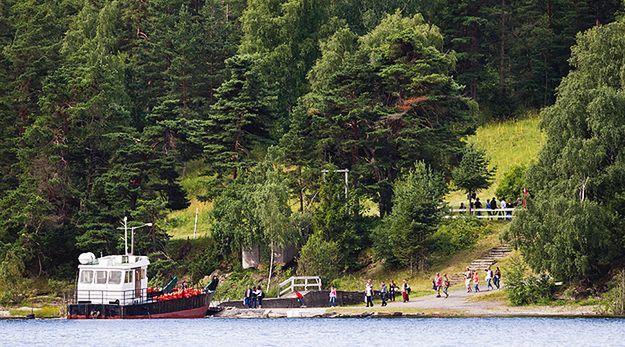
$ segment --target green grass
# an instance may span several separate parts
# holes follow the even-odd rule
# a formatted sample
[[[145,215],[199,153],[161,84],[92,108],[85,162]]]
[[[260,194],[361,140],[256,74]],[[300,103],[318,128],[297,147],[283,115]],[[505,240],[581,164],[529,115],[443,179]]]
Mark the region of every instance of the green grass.
[[[35,308],[34,310],[28,309],[9,309],[9,315],[17,317],[24,317],[29,314],[34,313],[36,318],[57,318],[62,316],[61,310],[59,306],[45,306],[40,308]]]
[[[210,224],[208,216],[212,206],[212,202],[201,202],[196,199],[192,199],[189,207],[183,210],[174,211],[169,214],[166,221],[168,233],[173,239],[182,239],[193,238],[195,211],[197,207],[199,211],[197,229],[197,237],[209,236]]]
[[[504,175],[512,166],[526,164],[535,161],[545,142],[546,138],[539,128],[539,117],[535,114],[530,114],[526,118],[502,122],[490,123],[479,128],[475,135],[468,137],[467,142],[473,144],[486,152],[492,167],[496,168],[495,180],[489,189],[478,192],[478,196],[484,201],[494,196],[498,184]],[[452,191],[447,195],[446,200],[453,207],[457,207],[461,202],[466,201],[466,193],[459,191]]]
[[[475,295],[474,295],[467,297],[466,301],[470,302],[493,301],[505,301],[507,304],[507,293],[505,289],[500,289],[502,290],[497,290],[489,292],[483,292],[483,294]]]

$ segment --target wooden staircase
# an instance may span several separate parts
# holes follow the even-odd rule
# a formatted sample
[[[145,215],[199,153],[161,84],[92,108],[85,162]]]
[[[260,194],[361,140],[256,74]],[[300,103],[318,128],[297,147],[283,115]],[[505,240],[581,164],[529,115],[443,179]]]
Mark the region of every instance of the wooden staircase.
[[[508,256],[512,251],[510,247],[506,245],[500,245],[502,246],[495,247],[491,249],[482,257],[478,259],[473,260],[468,266],[471,271],[483,271],[489,267],[497,263],[497,261]],[[463,272],[451,274],[450,281],[451,285],[459,283],[464,283],[465,278]],[[480,273],[480,278],[482,278],[484,274]]]

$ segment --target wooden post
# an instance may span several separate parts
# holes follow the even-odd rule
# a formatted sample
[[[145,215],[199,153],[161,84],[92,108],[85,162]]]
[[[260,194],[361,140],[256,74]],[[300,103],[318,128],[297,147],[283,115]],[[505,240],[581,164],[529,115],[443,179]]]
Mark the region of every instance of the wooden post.
[[[195,215],[194,228],[193,235],[193,239],[196,239],[197,224],[198,220],[199,208],[196,207]]]

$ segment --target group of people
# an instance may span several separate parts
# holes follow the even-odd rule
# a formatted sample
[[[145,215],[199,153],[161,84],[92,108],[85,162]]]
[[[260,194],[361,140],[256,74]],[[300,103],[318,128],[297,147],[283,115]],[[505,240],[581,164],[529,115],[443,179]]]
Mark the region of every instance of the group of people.
[[[262,302],[264,294],[260,285],[257,286],[247,287],[245,292],[244,297],[243,303],[245,307],[250,308],[262,308]]]
[[[441,294],[441,289],[443,293],[447,299],[449,297],[448,292],[448,290],[450,286],[450,282],[448,277],[446,273],[442,276],[441,277],[440,273],[436,273],[436,275],[434,279],[433,280],[433,288],[437,293],[436,297],[438,298],[442,297]]]
[[[489,266],[485,271],[484,281],[486,281],[488,290],[495,289],[495,287],[499,290],[501,283],[501,270],[497,266],[495,272]],[[480,292],[479,285],[479,276],[478,271],[472,271],[467,266],[465,274],[465,285],[468,293],[473,292]]]
[[[379,294],[382,302],[380,306],[387,306],[389,301],[395,302],[399,292],[400,292],[404,303],[409,301],[409,297],[411,290],[410,286],[405,279],[401,287],[395,284],[394,280],[391,280],[388,286],[384,281],[381,281],[379,290]],[[364,292],[366,307],[373,307],[373,298],[374,292],[373,283],[370,278],[366,283]],[[336,288],[332,287],[330,294],[330,306],[336,306]],[[334,302],[332,295],[334,289]]]

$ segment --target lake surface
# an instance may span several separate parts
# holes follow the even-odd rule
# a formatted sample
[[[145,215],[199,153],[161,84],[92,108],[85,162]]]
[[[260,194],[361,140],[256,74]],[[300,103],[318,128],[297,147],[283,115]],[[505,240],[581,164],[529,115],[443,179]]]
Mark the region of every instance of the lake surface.
[[[625,319],[509,318],[418,318],[370,319],[207,319],[185,320],[21,320],[0,320],[0,346],[213,346],[359,346],[385,346],[390,347],[419,346],[625,346]]]

